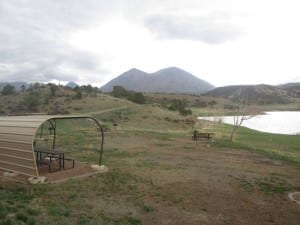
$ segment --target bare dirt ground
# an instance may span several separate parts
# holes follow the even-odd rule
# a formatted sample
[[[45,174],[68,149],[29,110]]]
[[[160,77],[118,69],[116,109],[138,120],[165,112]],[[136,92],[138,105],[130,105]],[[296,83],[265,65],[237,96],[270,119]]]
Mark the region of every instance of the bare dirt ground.
[[[108,147],[121,155],[117,158],[109,156],[109,150],[107,154],[110,168],[133,176],[131,184],[133,190],[129,189],[124,196],[117,193],[118,205],[126,205],[126,209],[114,208],[115,204],[113,199],[106,203],[112,207],[112,211],[121,213],[128,210],[145,224],[230,224],[234,225],[249,224],[279,224],[298,225],[300,220],[300,205],[288,200],[288,193],[300,187],[300,170],[281,162],[269,159],[261,155],[240,150],[214,148],[208,143],[191,141],[189,137],[161,139],[138,136],[140,137],[125,135],[121,136],[113,135],[107,139]],[[144,213],[138,210],[137,204],[144,204]]]
[[[75,165],[73,169],[71,161],[65,161],[65,169],[63,169],[59,170],[58,162],[53,162],[52,165],[52,170],[54,171],[50,172],[48,170],[48,166],[39,166],[38,168],[39,172],[39,176],[45,176],[47,182],[55,182],[64,181],[64,180],[82,176],[86,174],[89,174],[95,172],[90,166],[89,164],[83,163],[75,160]]]
[[[60,171],[58,163],[59,162],[53,161],[51,165],[53,171],[49,172],[48,167],[48,165],[42,165],[38,166],[38,170],[39,174],[40,177],[44,177],[46,178],[45,182],[52,183],[67,181],[69,179],[71,179],[83,177],[86,175],[91,175],[96,172],[96,171],[92,169],[90,164],[85,163],[77,161],[76,160],[74,168],[72,168],[72,163],[69,161],[65,161],[65,169],[61,169]],[[1,175],[3,179],[17,181],[25,183],[28,183],[28,178],[30,177],[21,174],[11,175],[6,175],[4,174],[8,171],[2,170],[0,168],[0,175]]]

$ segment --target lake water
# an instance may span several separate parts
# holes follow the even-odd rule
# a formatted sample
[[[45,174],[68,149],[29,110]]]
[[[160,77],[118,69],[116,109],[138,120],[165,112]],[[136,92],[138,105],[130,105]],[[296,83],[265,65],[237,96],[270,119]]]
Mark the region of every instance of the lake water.
[[[264,112],[267,114],[262,115],[258,115],[250,119],[243,121],[242,126],[244,126],[255,130],[272,133],[287,134],[293,135],[300,134],[300,111],[273,111],[271,112]],[[220,117],[199,117],[199,119],[203,119],[213,121],[221,121],[229,124],[233,124],[234,122],[233,116],[224,116]]]

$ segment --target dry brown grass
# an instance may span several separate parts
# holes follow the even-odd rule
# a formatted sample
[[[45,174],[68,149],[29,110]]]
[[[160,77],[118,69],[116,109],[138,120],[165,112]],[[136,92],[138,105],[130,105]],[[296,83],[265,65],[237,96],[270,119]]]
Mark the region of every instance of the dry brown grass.
[[[192,141],[189,135],[175,133],[162,136],[154,132],[119,131],[106,133],[106,141],[104,157],[104,162],[109,168],[109,172],[81,180],[68,181],[58,185],[27,187],[27,193],[31,189],[32,199],[23,206],[25,215],[30,219],[34,218],[37,224],[173,224],[237,224],[282,224],[299,225],[300,206],[288,200],[287,192],[299,189],[300,185],[299,176],[299,170],[282,162],[269,159],[261,155],[245,151],[212,147],[211,143]],[[40,213],[32,215],[25,214],[30,209],[36,210]],[[5,186],[6,190],[15,190],[16,187]],[[5,204],[10,204],[7,200]]]
[[[288,200],[287,192],[300,190],[299,169],[282,161],[274,160],[263,155],[243,150],[237,147],[215,147],[215,142],[192,142],[190,132],[192,128],[184,118],[172,112],[167,112],[160,108],[145,106],[135,106],[129,108],[101,114],[97,117],[109,125],[115,120],[119,125],[116,131],[112,130],[105,134],[104,164],[110,169],[106,174],[100,174],[81,180],[70,180],[64,183],[54,185],[22,186],[0,180],[0,224],[11,224],[7,221],[19,224],[117,224],[122,225],[183,224],[213,224],[249,225],[258,224],[280,224],[299,225],[300,205]],[[88,142],[83,151],[79,152],[81,148],[75,148],[74,156],[81,160],[91,163],[97,162],[98,156],[96,152],[89,151],[90,139],[79,135],[73,137],[72,141],[76,146],[84,140]]]

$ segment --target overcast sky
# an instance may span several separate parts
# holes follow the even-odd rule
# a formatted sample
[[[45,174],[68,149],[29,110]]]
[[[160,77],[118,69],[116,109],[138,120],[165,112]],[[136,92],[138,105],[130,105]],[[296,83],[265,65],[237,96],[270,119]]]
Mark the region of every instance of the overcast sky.
[[[74,81],[80,84],[91,84],[101,86],[113,78],[132,68],[136,68],[150,73],[166,67],[175,66],[183,69],[217,86],[236,84],[255,84],[259,83],[274,84],[300,81],[300,0],[294,0],[122,0],[0,0],[0,82],[11,81],[43,82],[52,81]]]

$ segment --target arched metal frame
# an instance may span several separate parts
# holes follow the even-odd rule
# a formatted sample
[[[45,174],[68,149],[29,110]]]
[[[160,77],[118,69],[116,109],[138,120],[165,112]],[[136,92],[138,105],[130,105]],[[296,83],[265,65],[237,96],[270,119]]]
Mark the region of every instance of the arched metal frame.
[[[94,121],[100,130],[101,132],[101,137],[100,135],[101,141],[99,155],[99,165],[101,165],[102,161],[103,148],[104,142],[104,132],[102,127],[98,120],[91,116],[76,116],[74,117],[64,117],[52,118],[47,120],[51,126],[53,130],[53,134],[54,136],[52,146],[53,150],[55,148],[56,140],[56,120],[62,119],[66,120],[67,119],[90,119]]]
[[[99,160],[98,162],[100,166],[102,163],[104,140],[104,132],[102,127],[98,120],[93,117],[88,115],[68,116],[60,116],[38,115],[32,115],[30,116],[14,116],[0,117],[0,169],[11,171],[30,176],[38,176],[38,173],[34,151],[34,141],[36,134],[38,130],[46,122],[48,122],[52,128],[54,133],[52,148],[56,147],[55,146],[55,141],[57,133],[56,130],[56,120],[77,119],[90,119],[94,121],[98,127],[101,132],[100,137],[101,141],[99,153]]]

